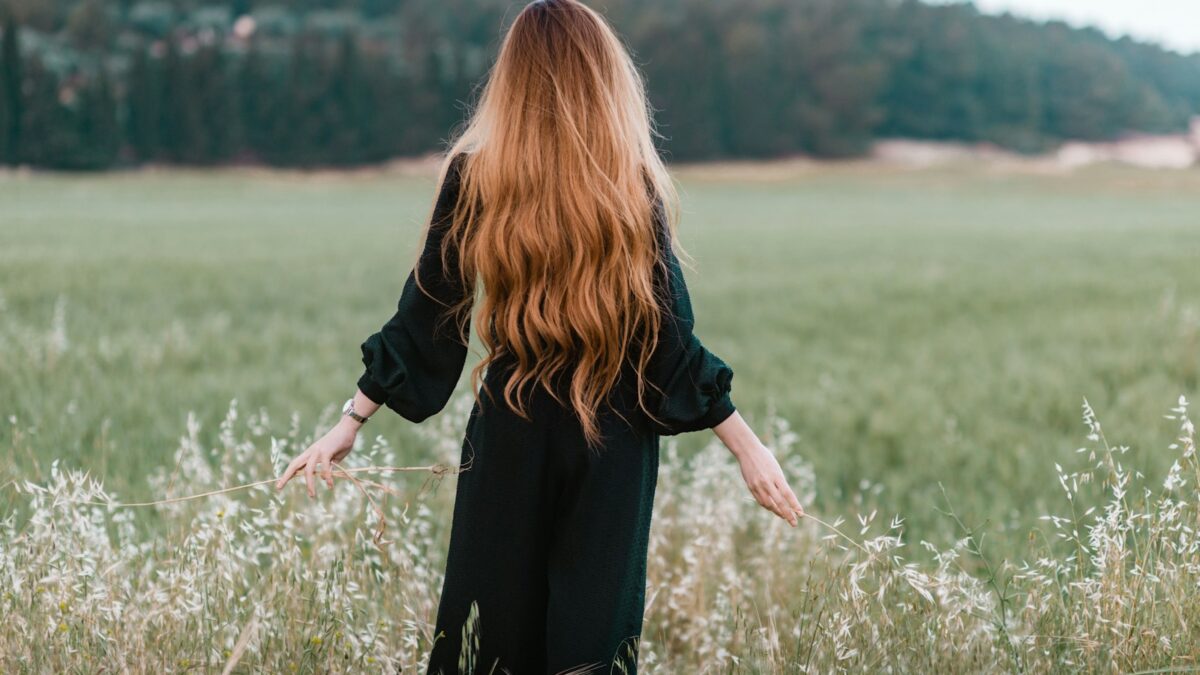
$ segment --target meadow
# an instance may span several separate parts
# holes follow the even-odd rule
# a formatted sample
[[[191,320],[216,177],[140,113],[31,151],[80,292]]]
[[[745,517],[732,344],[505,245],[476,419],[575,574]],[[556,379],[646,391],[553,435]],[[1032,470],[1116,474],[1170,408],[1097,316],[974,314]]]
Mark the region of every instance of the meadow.
[[[742,497],[735,464],[707,433],[666,440],[652,542],[642,668],[649,672],[822,672],[831,670],[968,671],[1131,670],[1200,667],[1200,561],[1192,535],[1200,523],[1193,435],[1183,399],[1196,394],[1200,353],[1200,174],[1099,167],[1069,174],[965,164],[917,171],[851,163],[681,167],[683,244],[695,260],[688,273],[701,339],[734,368],[734,402],[779,453],[813,518],[793,531]],[[264,479],[333,419],[360,371],[358,344],[391,314],[433,197],[432,176],[421,170],[307,174],[232,171],[0,176],[0,491],[1,671],[352,671],[416,666],[428,645],[453,497],[453,478],[404,473],[373,477],[395,494],[373,507],[348,480],[310,504],[298,488],[279,498],[258,489],[157,508],[113,510],[97,504],[161,499]],[[372,421],[355,466],[455,464],[468,394],[465,378],[450,411],[418,428],[390,414]],[[381,548],[371,538],[382,514],[391,543]]]

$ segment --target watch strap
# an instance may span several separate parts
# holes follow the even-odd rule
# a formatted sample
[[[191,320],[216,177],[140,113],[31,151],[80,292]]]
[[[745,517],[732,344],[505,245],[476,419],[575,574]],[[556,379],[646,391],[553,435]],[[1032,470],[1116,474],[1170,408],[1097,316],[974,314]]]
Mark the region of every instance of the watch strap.
[[[362,424],[365,424],[369,418],[358,414],[354,409],[353,404],[353,397],[345,403],[343,410],[344,415]]]

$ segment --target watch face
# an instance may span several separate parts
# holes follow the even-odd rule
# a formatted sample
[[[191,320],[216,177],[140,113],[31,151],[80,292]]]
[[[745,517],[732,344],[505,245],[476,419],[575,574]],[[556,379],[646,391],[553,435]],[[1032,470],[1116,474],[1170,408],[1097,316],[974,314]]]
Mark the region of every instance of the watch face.
[[[342,411],[343,414],[349,413],[353,408],[353,399],[348,399],[344,405]]]

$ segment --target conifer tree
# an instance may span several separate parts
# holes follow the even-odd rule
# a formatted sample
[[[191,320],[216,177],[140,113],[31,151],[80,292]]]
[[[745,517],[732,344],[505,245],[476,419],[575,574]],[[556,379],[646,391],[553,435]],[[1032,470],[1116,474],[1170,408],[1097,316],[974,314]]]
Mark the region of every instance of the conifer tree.
[[[5,2],[0,2],[0,26],[3,30],[3,37],[0,43],[0,161],[14,166],[22,161],[21,143],[21,131],[23,124],[23,100],[22,83],[23,73],[19,42],[19,26],[12,8]]]
[[[136,53],[128,75],[126,101],[126,114],[125,133],[134,156],[140,161],[153,161],[159,157],[161,149],[160,127],[161,123],[161,80],[157,64],[153,62],[145,49],[139,49]]]
[[[102,169],[111,166],[116,159],[121,143],[120,127],[117,120],[116,103],[109,76],[104,68],[101,68],[96,78],[81,94],[78,113],[80,150],[78,159],[75,163],[79,169]]]

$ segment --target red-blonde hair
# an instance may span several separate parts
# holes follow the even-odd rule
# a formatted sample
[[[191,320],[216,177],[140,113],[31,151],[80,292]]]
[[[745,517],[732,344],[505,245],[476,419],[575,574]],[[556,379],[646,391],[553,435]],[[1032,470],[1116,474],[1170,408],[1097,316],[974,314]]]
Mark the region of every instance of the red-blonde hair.
[[[561,376],[568,379],[566,394],[590,446],[602,440],[596,414],[617,382],[626,360],[634,364],[639,407],[645,411],[646,369],[663,320],[654,282],[655,266],[660,263],[658,227],[674,233],[679,197],[653,143],[655,132],[643,81],[627,50],[603,17],[577,0],[539,0],[526,6],[512,22],[474,112],[448,153],[441,176],[460,152],[470,153],[462,168],[459,197],[443,242],[443,263],[454,247],[464,288],[473,289],[452,312],[464,330],[474,306],[474,322],[486,354],[472,372],[472,387],[478,397],[483,371],[504,356],[516,364],[502,391],[507,405],[528,419],[525,397],[532,386],[541,386],[563,405],[553,383]]]

